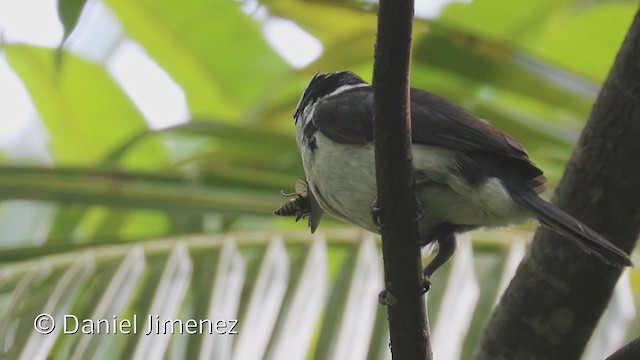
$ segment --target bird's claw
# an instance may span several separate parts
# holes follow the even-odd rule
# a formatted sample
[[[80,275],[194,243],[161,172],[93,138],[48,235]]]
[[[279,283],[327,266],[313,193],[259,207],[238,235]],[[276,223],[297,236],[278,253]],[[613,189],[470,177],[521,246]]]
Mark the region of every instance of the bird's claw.
[[[381,216],[382,208],[378,206],[378,203],[377,198],[374,198],[370,206],[370,215],[371,213],[373,223],[378,227],[381,227],[382,223],[381,222]]]
[[[425,276],[423,280],[423,282],[420,291],[422,295],[426,294],[430,289],[432,284],[429,277],[427,276]]]
[[[378,294],[378,302],[382,305],[390,306],[393,307],[397,302],[396,297],[390,292],[386,288]],[[419,290],[419,294],[422,295],[426,294],[429,290],[431,286],[431,282],[428,277],[425,277],[421,285]]]
[[[370,213],[372,217],[372,220],[375,226],[380,227],[384,224],[381,219],[382,208],[378,204],[377,198],[373,198],[375,199],[371,202],[370,209]],[[416,194],[416,216],[415,221],[418,222],[424,217],[425,213],[425,208],[422,202]]]

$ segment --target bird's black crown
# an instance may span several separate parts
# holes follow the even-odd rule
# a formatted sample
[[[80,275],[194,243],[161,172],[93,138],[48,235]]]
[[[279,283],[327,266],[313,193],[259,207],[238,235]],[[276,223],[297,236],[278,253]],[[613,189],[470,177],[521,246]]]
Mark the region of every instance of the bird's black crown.
[[[347,71],[339,71],[325,74],[317,73],[311,80],[300,100],[294,115],[294,120],[297,119],[302,112],[306,107],[331,94],[343,86],[366,84],[364,80],[354,73]]]

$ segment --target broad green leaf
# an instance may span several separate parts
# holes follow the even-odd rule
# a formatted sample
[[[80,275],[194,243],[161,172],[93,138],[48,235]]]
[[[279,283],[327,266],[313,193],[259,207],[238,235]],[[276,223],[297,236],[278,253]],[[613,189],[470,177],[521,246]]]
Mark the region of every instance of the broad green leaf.
[[[289,68],[267,43],[262,34],[258,22],[242,12],[238,2],[228,1],[206,1],[136,0],[132,1],[108,0],[108,4],[113,8],[123,24],[128,35],[140,43],[149,53],[184,88],[192,115],[201,116],[218,116],[224,119],[236,119],[242,116],[242,111],[257,104],[269,89],[269,85],[285,75]]]
[[[515,2],[507,0],[475,0],[467,3],[452,3],[446,7],[438,21],[470,32],[478,36],[492,38],[496,40],[503,40],[512,41],[540,28],[545,22],[553,19],[558,12],[564,12],[574,0],[546,0]]]
[[[55,71],[53,51],[28,45],[5,45],[4,50],[11,65],[24,82],[30,93],[40,115],[44,120],[51,136],[51,144],[54,158],[58,164],[95,164],[104,159],[113,147],[147,126],[139,112],[103,67],[88,62],[68,54],[62,71]],[[163,151],[156,146],[154,151],[149,151],[146,159],[138,158],[138,166],[144,168],[146,163],[156,163]]]
[[[65,41],[75,28],[77,24],[83,9],[87,1],[88,0],[58,0],[58,4],[57,9],[59,18],[62,24],[64,29],[63,42]]]
[[[424,64],[446,70],[482,84],[512,91],[555,106],[562,106],[577,112],[586,113],[589,109],[597,88],[595,85],[578,77],[548,65],[515,50],[508,45],[486,40],[471,34],[444,28],[432,26],[426,35],[417,41],[414,47],[415,64]]]
[[[568,14],[560,21],[555,21],[536,37],[532,37],[526,46],[533,52],[576,73],[583,74],[602,82],[607,75],[630,25],[638,6],[637,2],[620,1],[597,3],[577,10]]]
[[[58,16],[63,26],[63,37],[56,51],[56,67],[57,69],[61,67],[64,55],[64,46],[66,41],[77,25],[82,12],[86,4],[87,0],[58,0],[57,8],[58,12]]]
[[[515,3],[507,0],[476,0],[467,4],[454,3],[448,6],[438,22],[473,33],[478,36],[502,41],[525,51],[530,54],[597,81],[602,81],[607,73],[637,8],[637,1],[603,1],[587,2],[572,0],[547,0]]]
[[[371,7],[367,9],[361,8],[362,3],[355,6],[347,1],[315,0],[311,1],[289,0],[266,0],[262,1],[273,15],[285,18],[295,22],[322,42],[326,48],[336,47],[348,43],[350,39],[357,35],[367,34],[375,36],[377,21],[375,13]],[[373,54],[373,47],[366,53],[372,59]],[[346,54],[341,54],[339,58],[348,57],[350,52]],[[321,69],[325,72],[332,71],[334,69]]]

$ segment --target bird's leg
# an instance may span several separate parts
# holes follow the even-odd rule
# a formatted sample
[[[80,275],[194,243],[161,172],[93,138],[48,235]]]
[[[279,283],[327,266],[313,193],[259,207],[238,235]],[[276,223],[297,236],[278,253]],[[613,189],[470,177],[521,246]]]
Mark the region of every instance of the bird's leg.
[[[437,239],[438,245],[438,252],[435,257],[423,270],[424,280],[424,287],[423,285],[424,293],[428,291],[431,285],[430,278],[434,272],[449,260],[454,253],[456,248],[456,244],[455,233],[449,232],[439,236]]]

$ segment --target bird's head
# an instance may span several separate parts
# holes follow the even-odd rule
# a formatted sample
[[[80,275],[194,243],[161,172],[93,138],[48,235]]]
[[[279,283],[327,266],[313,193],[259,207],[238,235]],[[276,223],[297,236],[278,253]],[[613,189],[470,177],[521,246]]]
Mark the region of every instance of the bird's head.
[[[305,110],[315,104],[320,100],[337,94],[353,87],[368,85],[364,80],[355,74],[349,71],[338,71],[324,74],[318,73],[312,78],[299,101],[294,116],[294,122],[297,124],[300,117],[304,114]]]

